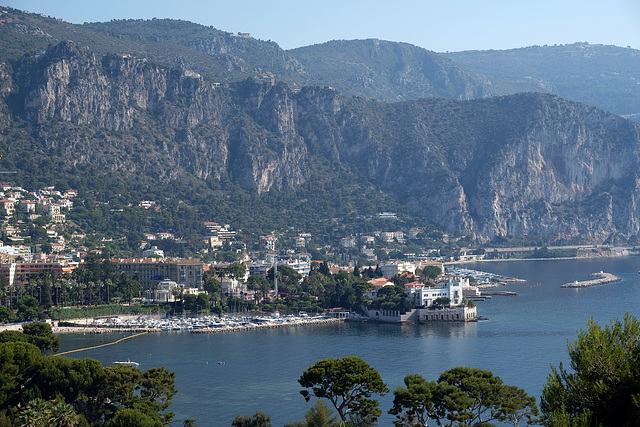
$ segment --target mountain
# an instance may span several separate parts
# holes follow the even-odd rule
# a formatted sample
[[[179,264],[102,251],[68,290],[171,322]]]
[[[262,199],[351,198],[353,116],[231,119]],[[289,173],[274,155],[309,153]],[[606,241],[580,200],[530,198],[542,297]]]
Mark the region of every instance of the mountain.
[[[172,44],[204,54],[223,67],[223,72],[212,73],[206,67],[196,63],[187,65],[176,62],[181,68],[191,69],[211,76],[222,81],[229,81],[255,75],[270,74],[282,81],[286,81],[293,85],[309,83],[308,73],[295,57],[282,49],[275,42],[258,40],[245,33],[234,34],[186,21],[167,19],[154,19],[152,20],[118,20],[102,23],[90,23],[83,26],[114,37],[138,39],[142,38],[152,41]]]
[[[187,71],[122,54],[101,55],[73,42],[62,42],[42,52],[4,63],[0,69],[0,110],[2,163],[19,171],[17,178],[37,182],[66,179],[68,183],[101,187],[103,196],[126,199],[127,194],[178,198],[176,221],[190,215],[179,206],[197,206],[207,218],[218,215],[261,229],[276,224],[327,224],[350,215],[369,215],[395,204],[415,218],[427,218],[449,232],[471,236],[482,242],[501,236],[552,235],[570,241],[602,242],[615,236],[637,237],[640,227],[640,188],[639,169],[640,126],[604,111],[547,94],[530,93],[463,101],[436,98],[388,103],[347,96],[334,89],[311,86],[298,90],[282,83],[252,79],[221,85]]]
[[[86,47],[98,54],[126,54],[171,67],[194,72],[213,82],[230,83],[258,76],[285,82],[294,88],[310,85],[331,86],[346,94],[388,102],[435,97],[464,100],[528,92],[552,93],[640,121],[640,86],[636,80],[635,72],[640,66],[640,50],[582,43],[556,46],[535,46],[519,49],[437,53],[408,44],[373,39],[367,40],[336,41],[285,51],[274,42],[258,40],[245,33],[234,34],[186,21],[167,19],[137,20],[114,20],[109,22],[75,25],[56,19],[3,7],[0,29],[0,61],[14,60],[27,53],[42,52],[50,46],[69,40]]]
[[[251,77],[272,78],[298,88],[307,85],[332,86],[347,94],[385,101],[416,99],[434,96],[455,99],[470,99],[496,95],[545,89],[529,81],[505,84],[460,66],[443,56],[409,44],[376,40],[336,41],[288,51],[281,49],[275,42],[258,40],[245,33],[234,34],[186,21],[167,19],[137,20],[115,20],[108,22],[76,25],[52,18],[6,8],[0,30],[0,36],[3,46],[0,56],[1,61],[15,60],[27,52],[42,52],[50,46],[69,40],[86,47],[98,55],[122,54],[197,73],[214,82],[227,83],[238,81]]]
[[[442,55],[479,73],[502,80],[523,81],[535,81],[544,86],[551,88],[553,92],[565,98],[601,108],[619,115],[627,115],[640,118],[640,81],[636,71],[640,69],[640,51],[635,49],[585,43],[548,46],[533,46],[519,49],[453,52]]]
[[[387,101],[394,101],[435,97],[464,100],[488,97],[496,94],[490,80],[478,73],[464,69],[455,63],[433,52],[405,43],[398,43],[374,39],[366,40],[336,41],[290,50],[290,54],[299,60],[312,77],[311,81],[316,84],[331,86],[346,94]]]
[[[270,73],[293,84],[306,81],[305,72],[297,61],[275,43],[257,40],[249,36],[240,36],[185,21],[165,19],[116,21],[78,25],[72,24],[53,18],[3,7],[0,29],[0,41],[2,45],[0,52],[0,61],[14,60],[28,53],[42,52],[50,46],[66,41],[72,41],[100,55],[113,54],[129,55],[179,69],[191,70],[217,82],[228,82],[241,80],[248,77]]]

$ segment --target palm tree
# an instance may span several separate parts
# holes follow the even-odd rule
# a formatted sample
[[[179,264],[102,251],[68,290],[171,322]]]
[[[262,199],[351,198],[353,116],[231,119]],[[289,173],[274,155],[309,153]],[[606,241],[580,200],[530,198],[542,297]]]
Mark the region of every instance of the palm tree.
[[[55,290],[55,306],[57,307],[59,304],[59,298],[60,290],[62,286],[62,284],[60,280],[56,278],[53,283],[53,286]]]
[[[51,415],[51,411],[45,400],[41,398],[35,398],[28,402],[24,409],[20,411],[18,418],[22,427],[44,427],[48,426],[48,422]]]
[[[64,402],[59,402],[52,407],[51,414],[51,418],[50,420],[53,425],[57,427],[74,427],[80,425],[80,417],[75,411],[72,405],[68,404]]]
[[[96,304],[99,303],[103,302],[102,294],[102,290],[104,287],[104,282],[101,280],[99,280],[95,282],[95,287],[97,291],[97,300]]]
[[[37,288],[38,284],[38,280],[34,277],[26,283],[26,287],[28,290],[31,296],[33,297],[34,290]]]
[[[111,279],[107,278],[104,282],[106,289],[106,304],[110,304],[110,289],[112,285],[113,287],[113,283]]]
[[[26,288],[23,283],[19,285],[16,285],[15,291],[16,289],[16,302],[22,298],[26,293]]]
[[[182,309],[182,314],[184,314],[184,303],[183,296],[184,288],[180,286],[179,286],[172,289],[172,293],[174,296],[175,300],[180,300]]]
[[[27,408],[21,412],[18,418],[21,426],[26,427],[45,427],[47,424],[46,418],[40,412],[35,409]]]
[[[8,302],[7,306],[10,308],[12,307],[12,303],[13,297],[14,292],[16,292],[16,286],[14,285],[9,285],[7,286],[8,296]]]
[[[84,290],[87,286],[83,283],[78,282],[74,282],[73,287],[74,292],[75,296],[75,300],[76,300],[78,305],[80,305],[84,304]]]
[[[7,298],[8,292],[7,294],[8,288],[8,286],[0,286],[0,304],[4,298],[5,299],[5,303],[8,307],[9,304],[7,304]]]
[[[89,305],[93,302],[95,305],[95,298],[96,300],[95,294],[96,288],[96,284],[94,281],[90,281],[86,283],[86,290],[87,288],[86,294]]]

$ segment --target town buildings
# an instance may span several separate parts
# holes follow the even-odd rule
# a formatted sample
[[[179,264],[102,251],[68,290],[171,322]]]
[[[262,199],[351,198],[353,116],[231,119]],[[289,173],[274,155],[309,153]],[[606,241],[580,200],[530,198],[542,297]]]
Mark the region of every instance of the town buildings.
[[[202,278],[204,270],[204,264],[201,260],[189,259],[167,259],[147,258],[145,259],[111,259],[111,262],[117,267],[118,271],[123,272],[130,278],[137,278],[144,288],[149,288],[166,279],[176,282],[180,286],[187,287],[202,288]]]

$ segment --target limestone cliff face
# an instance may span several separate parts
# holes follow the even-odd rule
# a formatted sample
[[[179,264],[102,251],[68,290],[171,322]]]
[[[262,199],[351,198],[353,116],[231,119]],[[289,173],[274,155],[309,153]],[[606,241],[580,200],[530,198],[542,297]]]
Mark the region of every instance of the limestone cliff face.
[[[136,171],[164,181],[189,174],[198,178],[229,179],[260,194],[272,190],[294,190],[319,178],[313,164],[320,159],[340,164],[389,193],[415,213],[421,213],[448,231],[472,235],[482,241],[505,235],[549,234],[601,242],[615,234],[636,235],[640,232],[640,126],[611,114],[550,95],[526,94],[471,101],[434,99],[389,104],[345,96],[330,88],[307,87],[297,92],[280,83],[272,85],[249,80],[222,88],[200,78],[134,58],[112,55],[100,57],[67,41],[31,59],[0,68],[0,92],[5,100],[3,117],[20,116],[34,124],[41,144],[73,163],[89,163],[115,171]]]
[[[473,216],[482,220],[476,233],[482,236],[537,234],[552,234],[569,236],[584,235],[590,240],[602,242],[614,233],[637,234],[637,213],[632,206],[637,188],[636,182],[640,136],[637,127],[624,120],[594,109],[578,106],[554,97],[543,97],[537,103],[535,113],[522,134],[514,137],[500,153],[501,161],[497,162],[481,176],[470,200],[469,208]]]
[[[404,202],[415,212],[423,213],[449,231],[470,234],[483,242],[497,236],[539,234],[567,237],[581,236],[590,241],[602,242],[615,233],[633,235],[638,233],[637,187],[640,146],[640,131],[638,125],[599,110],[566,101],[554,96],[530,94],[464,103],[429,101],[381,106],[354,114],[355,105],[345,102],[339,109],[329,110],[322,104],[308,104],[312,111],[305,115],[318,124],[311,129],[325,128],[321,137],[310,132],[303,137],[321,142],[324,149],[338,159],[349,162],[372,180]],[[452,122],[442,117],[456,117]]]
[[[52,48],[31,62],[22,65],[21,79],[23,86],[25,118],[42,126],[43,139],[51,146],[60,146],[73,162],[89,162],[116,170],[141,171],[163,179],[170,179],[185,171],[201,178],[232,176],[244,186],[262,192],[274,186],[279,189],[295,186],[304,181],[305,146],[294,132],[291,101],[282,88],[256,85],[254,95],[243,99],[245,112],[240,111],[232,98],[234,94],[201,79],[188,76],[180,70],[171,70],[131,57],[114,55],[98,58],[92,52],[81,49],[70,41]],[[94,138],[80,139],[64,136],[64,141],[46,125],[52,122],[61,122],[110,132],[102,136],[106,143],[98,144]],[[244,132],[254,126],[259,132]],[[109,150],[116,156],[104,157]]]

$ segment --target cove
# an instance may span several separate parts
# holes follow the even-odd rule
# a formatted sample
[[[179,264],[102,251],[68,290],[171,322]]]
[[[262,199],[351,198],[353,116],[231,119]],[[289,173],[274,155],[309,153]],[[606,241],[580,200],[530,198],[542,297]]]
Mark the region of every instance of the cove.
[[[118,344],[72,354],[71,357],[92,357],[107,365],[119,360],[138,361],[142,370],[161,365],[176,372],[176,383],[179,390],[170,409],[176,413],[174,424],[178,425],[186,418],[194,418],[199,426],[229,426],[238,413],[253,415],[258,409],[270,415],[274,426],[282,426],[288,421],[300,421],[313,402],[306,403],[301,395],[297,380],[303,371],[320,359],[331,357],[358,356],[378,370],[391,391],[400,386],[405,375],[416,372],[433,381],[445,370],[458,366],[468,366],[492,371],[507,384],[517,386],[538,397],[552,365],[568,362],[566,343],[575,340],[578,329],[584,329],[590,317],[603,326],[629,312],[637,317],[640,298],[640,257],[604,259],[488,262],[465,264],[469,268],[526,279],[525,283],[517,283],[498,289],[518,292],[518,296],[497,296],[477,304],[479,315],[488,319],[474,323],[444,323],[421,325],[397,325],[347,322],[335,325],[308,326],[219,334],[159,333],[140,336]],[[124,334],[96,335],[62,334],[61,352],[120,339]],[[589,274],[602,270],[622,278],[620,282],[582,289],[560,288],[564,283],[588,279]],[[393,399],[392,392],[379,399],[383,414],[377,425],[390,426],[395,418],[387,413]]]

